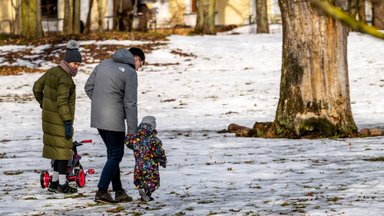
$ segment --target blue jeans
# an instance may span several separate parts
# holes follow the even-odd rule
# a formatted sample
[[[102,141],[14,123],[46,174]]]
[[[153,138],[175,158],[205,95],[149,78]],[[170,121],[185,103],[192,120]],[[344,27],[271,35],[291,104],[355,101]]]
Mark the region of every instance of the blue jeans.
[[[98,129],[99,133],[105,144],[107,149],[107,161],[102,171],[100,179],[98,186],[99,190],[107,190],[109,186],[110,182],[112,182],[112,187],[113,191],[123,190],[120,178],[120,170],[119,165],[123,157],[124,153],[124,149],[125,133],[123,132],[117,132]]]

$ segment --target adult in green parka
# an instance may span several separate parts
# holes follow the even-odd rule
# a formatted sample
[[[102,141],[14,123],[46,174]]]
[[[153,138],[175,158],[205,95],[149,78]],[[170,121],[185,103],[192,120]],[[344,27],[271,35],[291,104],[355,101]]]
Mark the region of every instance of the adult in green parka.
[[[45,73],[34,83],[33,90],[34,95],[42,110],[42,126],[44,134],[43,139],[44,146],[42,157],[53,160],[53,167],[54,171],[52,175],[52,179],[50,184],[48,190],[52,192],[69,193],[76,193],[77,189],[69,186],[66,178],[66,174],[68,162],[71,158],[72,154],[72,146],[73,126],[75,111],[76,87],[72,78],[76,76],[78,68],[82,60],[78,43],[71,39],[67,44],[66,51],[64,58],[57,66],[51,68]]]

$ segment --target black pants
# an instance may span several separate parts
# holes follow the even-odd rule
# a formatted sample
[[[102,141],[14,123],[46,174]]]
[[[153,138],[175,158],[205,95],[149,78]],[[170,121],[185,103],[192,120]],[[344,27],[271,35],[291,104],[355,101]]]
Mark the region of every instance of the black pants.
[[[59,175],[62,175],[67,173],[67,170],[68,160],[54,160],[53,168],[54,170],[55,171],[59,173]]]

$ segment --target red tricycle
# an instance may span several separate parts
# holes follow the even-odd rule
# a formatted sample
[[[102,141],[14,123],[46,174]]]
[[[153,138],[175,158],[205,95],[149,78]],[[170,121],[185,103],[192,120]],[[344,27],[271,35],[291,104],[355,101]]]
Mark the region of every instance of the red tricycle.
[[[75,141],[73,143],[73,150],[72,148],[73,154],[71,160],[69,160],[67,168],[67,173],[66,177],[68,182],[75,181],[78,187],[82,188],[85,184],[86,180],[86,176],[89,174],[94,174],[94,169],[88,169],[85,173],[81,164],[80,163],[81,156],[79,155],[77,151],[77,147],[82,145],[85,143],[90,143],[93,141],[91,140],[84,140],[79,142]],[[51,182],[52,177],[47,170],[45,170],[41,172],[40,177],[40,183],[42,188],[44,188],[48,187]]]

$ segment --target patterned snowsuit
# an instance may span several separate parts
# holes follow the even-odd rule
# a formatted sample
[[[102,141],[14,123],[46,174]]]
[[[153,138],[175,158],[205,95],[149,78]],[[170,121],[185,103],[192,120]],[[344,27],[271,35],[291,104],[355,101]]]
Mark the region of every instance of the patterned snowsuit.
[[[134,178],[134,183],[137,189],[143,189],[145,193],[149,195],[153,193],[160,185],[159,164],[165,168],[167,160],[165,153],[162,147],[162,143],[160,139],[156,137],[157,131],[152,129],[151,125],[144,123],[139,125],[137,134],[129,140],[127,140],[127,147],[134,150],[135,163]]]

